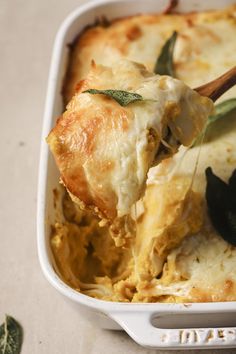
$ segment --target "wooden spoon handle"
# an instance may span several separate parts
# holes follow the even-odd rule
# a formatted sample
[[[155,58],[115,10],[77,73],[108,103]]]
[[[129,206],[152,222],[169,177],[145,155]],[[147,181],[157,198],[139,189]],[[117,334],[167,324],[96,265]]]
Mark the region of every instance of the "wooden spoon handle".
[[[200,95],[208,97],[214,101],[214,102],[222,95],[233,86],[236,84],[236,66],[235,66],[224,74],[216,79],[210,82],[195,89]]]

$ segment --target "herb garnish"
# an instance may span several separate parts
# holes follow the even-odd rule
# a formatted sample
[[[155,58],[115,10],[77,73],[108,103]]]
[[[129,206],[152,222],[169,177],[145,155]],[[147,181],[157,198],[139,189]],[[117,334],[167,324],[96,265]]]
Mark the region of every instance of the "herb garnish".
[[[236,98],[233,98],[226,100],[216,105],[215,106],[215,112],[214,114],[209,116],[207,121],[205,129],[207,128],[213,123],[218,120],[222,118],[224,118],[229,114],[235,110],[236,110]],[[197,138],[192,146],[193,147],[199,144],[199,143],[202,139],[202,132]]]
[[[173,77],[175,76],[173,64],[173,53],[175,44],[177,37],[177,33],[178,32],[174,31],[170,38],[166,41],[157,60],[154,68],[154,72],[155,74],[164,75],[168,75]]]
[[[142,101],[144,100],[142,96],[139,94],[121,90],[115,90],[111,89],[103,90],[93,89],[89,89],[85,91],[83,91],[83,93],[98,94],[102,94],[107,96],[110,97],[116,101],[122,106],[127,106],[127,105],[136,101]]]
[[[10,316],[6,315],[5,321],[0,327],[0,353],[3,354],[19,354],[21,350],[21,348],[23,337],[23,333],[22,329],[20,325],[15,319]]]
[[[207,126],[219,119],[226,116],[226,115],[230,113],[234,110],[236,109],[236,98],[231,98],[220,103],[215,106],[215,112],[213,115],[209,116],[207,123]]]
[[[236,246],[236,171],[235,169],[229,180],[228,184],[226,183],[213,173],[211,167],[209,167],[205,170],[207,181],[206,194],[206,198],[207,202],[209,215],[213,225],[225,241],[226,241],[235,246]]]

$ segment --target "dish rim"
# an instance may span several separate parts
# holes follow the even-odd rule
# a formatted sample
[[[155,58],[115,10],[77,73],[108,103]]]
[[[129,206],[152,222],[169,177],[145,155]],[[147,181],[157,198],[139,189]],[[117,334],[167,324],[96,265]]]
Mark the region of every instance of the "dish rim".
[[[52,57],[46,96],[45,110],[43,122],[42,136],[40,154],[39,174],[38,183],[37,218],[37,242],[39,261],[44,274],[48,281],[61,293],[68,298],[75,302],[103,312],[108,313],[119,311],[132,312],[167,312],[171,311],[185,313],[192,313],[227,312],[236,311],[236,301],[229,302],[195,303],[130,303],[114,302],[96,299],[81,293],[72,288],[62,281],[53,268],[48,256],[46,241],[46,236],[44,231],[45,223],[45,214],[47,195],[46,196],[47,186],[47,179],[49,154],[49,150],[44,140],[50,129],[53,118],[52,112],[56,94],[56,80],[58,76],[60,63],[60,58],[63,50],[65,35],[74,21],[87,11],[99,6],[114,3],[132,3],[136,0],[96,0],[85,4],[78,7],[67,16],[63,22],[56,36]],[[167,1],[161,1],[163,5]]]

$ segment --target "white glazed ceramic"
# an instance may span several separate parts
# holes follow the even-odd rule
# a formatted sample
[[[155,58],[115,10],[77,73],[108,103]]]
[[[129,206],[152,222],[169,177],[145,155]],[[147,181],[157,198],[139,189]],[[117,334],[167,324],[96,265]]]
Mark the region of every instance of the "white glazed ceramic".
[[[236,302],[215,303],[177,304],[162,304],[156,303],[144,304],[116,303],[98,300],[79,293],[65,284],[55,272],[55,267],[49,245],[50,227],[54,222],[58,212],[54,207],[53,189],[58,187],[59,174],[45,142],[45,138],[63,109],[61,93],[62,81],[65,71],[68,49],[68,45],[85,26],[94,22],[95,16],[104,15],[109,19],[145,12],[155,12],[162,11],[167,4],[168,0],[122,0],[118,1],[104,0],[90,2],[72,12],[63,23],[56,37],[53,53],[47,95],[43,128],[38,191],[38,213],[37,217],[38,237],[38,252],[42,270],[49,282],[75,306],[77,310],[102,328],[115,329],[124,329],[136,342],[145,347],[174,349],[223,348],[236,347]],[[185,11],[200,10],[219,7],[235,2],[227,0],[180,0],[179,11]]]

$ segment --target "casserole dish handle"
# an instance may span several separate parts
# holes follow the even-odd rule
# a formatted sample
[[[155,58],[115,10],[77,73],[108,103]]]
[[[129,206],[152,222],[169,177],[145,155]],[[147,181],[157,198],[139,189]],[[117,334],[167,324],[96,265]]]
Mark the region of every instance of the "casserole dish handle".
[[[185,328],[181,329],[165,328],[158,328],[152,324],[153,318],[159,314],[151,312],[144,311],[146,312],[137,312],[133,313],[127,312],[113,312],[108,315],[115,320],[129,335],[134,340],[139,344],[148,348],[163,349],[196,349],[231,348],[236,347],[236,327],[212,328]],[[175,314],[173,312],[172,324],[174,323],[173,319]],[[206,324],[207,322],[207,316],[206,318]]]

